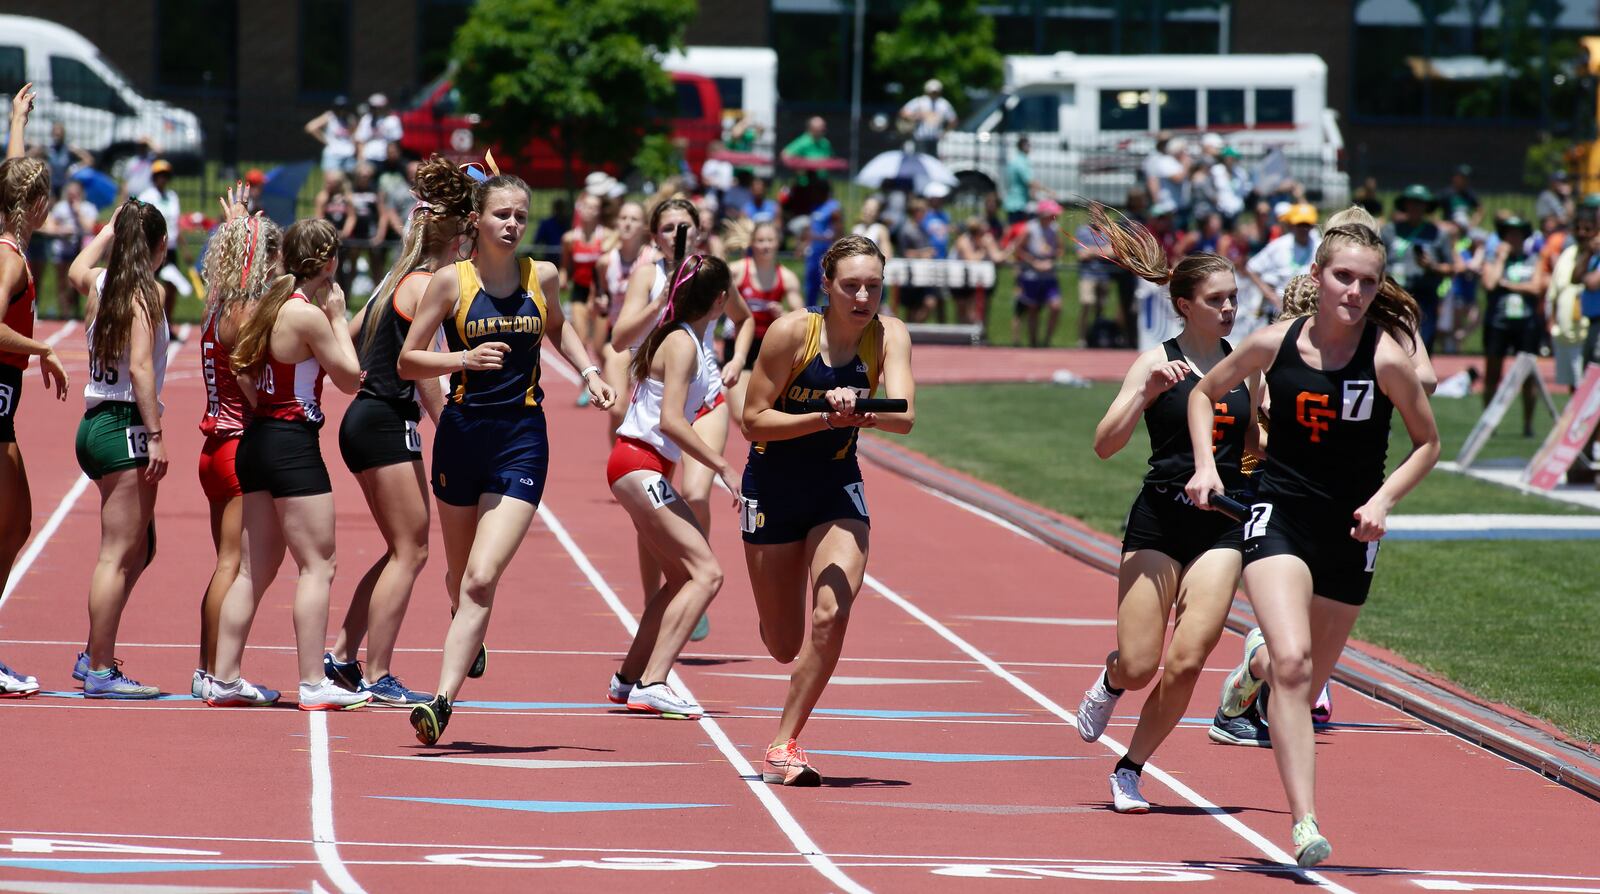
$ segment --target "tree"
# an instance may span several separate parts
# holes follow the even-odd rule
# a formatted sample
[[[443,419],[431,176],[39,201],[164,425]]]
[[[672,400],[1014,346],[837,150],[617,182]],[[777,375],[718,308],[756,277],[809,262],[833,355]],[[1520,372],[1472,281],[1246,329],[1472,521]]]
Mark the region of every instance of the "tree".
[[[977,0],[913,0],[904,8],[895,31],[878,33],[874,42],[875,68],[880,74],[919,88],[924,79],[937,78],[943,83],[946,97],[959,109],[965,109],[967,90],[997,88],[1002,82],[1004,59],[995,47],[994,20],[980,13]]]
[[[465,107],[481,113],[483,134],[515,159],[532,138],[548,139],[563,159],[568,189],[577,186],[576,161],[628,166],[650,133],[663,127],[675,94],[670,77],[660,66],[661,53],[682,46],[682,33],[696,12],[696,0],[585,0],[581,4],[556,0],[478,0],[456,34],[451,53],[458,67],[455,81]]]

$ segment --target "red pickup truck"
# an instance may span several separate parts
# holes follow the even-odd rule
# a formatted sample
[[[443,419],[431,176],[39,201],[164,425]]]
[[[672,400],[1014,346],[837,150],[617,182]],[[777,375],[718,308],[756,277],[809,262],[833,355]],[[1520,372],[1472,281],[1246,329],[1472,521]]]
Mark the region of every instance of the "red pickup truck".
[[[480,117],[461,110],[459,95],[448,72],[421,91],[414,106],[400,114],[405,133],[400,144],[408,154],[424,159],[435,152],[458,161],[481,156],[485,148],[494,148],[497,156],[514,161],[514,172],[535,189],[566,188],[564,162],[548,139],[535,138],[516,153],[501,152],[501,147],[484,147],[474,131]],[[714,81],[695,73],[671,72],[677,102],[671,122],[671,136],[678,143],[692,171],[698,172],[706,159],[710,145],[721,138],[722,104]],[[589,172],[600,168],[618,177],[627,174],[610,165],[599,167],[580,158],[573,161],[573,174],[578,186]]]

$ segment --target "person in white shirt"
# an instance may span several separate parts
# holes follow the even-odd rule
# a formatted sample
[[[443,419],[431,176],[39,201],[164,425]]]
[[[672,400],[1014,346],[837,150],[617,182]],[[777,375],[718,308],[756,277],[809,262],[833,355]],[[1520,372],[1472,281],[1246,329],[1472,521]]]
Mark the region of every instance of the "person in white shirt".
[[[1240,307],[1237,316],[1240,321],[1255,324],[1270,322],[1280,312],[1282,305],[1281,290],[1295,276],[1308,273],[1322,237],[1315,227],[1318,217],[1314,206],[1302,203],[1290,205],[1278,218],[1288,228],[1288,232],[1272,240],[1250,259],[1242,272],[1259,290],[1260,298],[1255,307]],[[1246,325],[1247,330],[1255,327]]]
[[[95,232],[98,209],[85,199],[82,184],[76,181],[68,181],[61,197],[52,208],[46,227],[41,228],[41,232],[48,232],[53,238],[51,245],[51,258],[56,267],[58,290],[56,308],[57,316],[66,319],[81,319],[80,295],[72,288],[67,275],[70,264],[89,243]]]
[[[352,132],[351,119],[346,98],[341,97],[335,100],[335,108],[325,111],[308,122],[304,128],[305,132],[322,144],[321,166],[324,171],[338,171],[347,172],[353,169],[356,159],[356,142]]]
[[[353,139],[358,148],[359,157],[377,167],[383,165],[387,158],[389,144],[399,144],[404,134],[403,125],[399,116],[389,106],[386,96],[380,92],[369,96],[366,112],[361,116],[354,132]]]
[[[924,93],[908,101],[899,112],[899,117],[913,125],[912,136],[918,152],[937,156],[938,142],[946,130],[958,121],[954,107],[942,94],[942,83],[937,79],[929,79],[924,86]]]
[[[165,220],[168,249],[164,261],[156,272],[165,292],[164,307],[166,320],[171,321],[174,312],[177,296],[190,294],[192,288],[182,273],[178,253],[179,243],[178,236],[181,212],[178,193],[170,187],[173,167],[166,159],[157,159],[150,167],[150,186],[136,196],[138,200],[156,207]]]

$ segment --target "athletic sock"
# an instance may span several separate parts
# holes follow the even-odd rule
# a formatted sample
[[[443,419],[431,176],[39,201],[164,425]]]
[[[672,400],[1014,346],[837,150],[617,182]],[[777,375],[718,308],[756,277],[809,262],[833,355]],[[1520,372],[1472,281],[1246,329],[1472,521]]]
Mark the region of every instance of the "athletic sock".
[[[1109,677],[1107,672],[1103,671],[1102,676],[1102,685],[1105,690],[1112,695],[1118,697],[1124,694],[1125,689],[1112,687],[1109,682]]]
[[[1142,776],[1143,764],[1133,762],[1125,756],[1119,760],[1114,769],[1114,773],[1125,769],[1130,770],[1136,775]]]
[[[90,670],[88,673],[102,679],[111,677],[115,669],[107,669],[105,670]]]

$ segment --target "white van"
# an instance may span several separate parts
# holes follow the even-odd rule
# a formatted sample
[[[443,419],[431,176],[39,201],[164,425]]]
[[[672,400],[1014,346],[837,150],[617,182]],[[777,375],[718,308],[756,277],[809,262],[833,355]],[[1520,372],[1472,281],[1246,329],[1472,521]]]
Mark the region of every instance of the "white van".
[[[772,154],[776,119],[778,58],[774,49],[763,47],[688,47],[682,51],[674,51],[663,58],[662,67],[669,72],[684,72],[708,77],[716,84],[723,105],[724,133],[742,115],[763,128],[753,151],[768,156]]]
[[[940,156],[971,190],[1001,186],[1006,157],[1023,134],[1031,139],[1030,161],[1037,181],[1056,192],[1120,204],[1139,179],[1142,160],[1153,148],[1156,131],[1194,135],[1213,132],[1225,138],[1248,166],[1279,149],[1290,175],[1303,183],[1319,204],[1341,206],[1349,201],[1349,175],[1341,169],[1343,143],[1335,112],[1326,106],[1326,63],[1317,55],[1156,55],[1088,56],[1065,52],[1049,56],[1010,56],[1005,63],[1005,87],[940,142]]]
[[[201,159],[203,140],[197,117],[189,111],[140,96],[89,40],[71,29],[43,19],[0,14],[0,107],[9,115],[10,99],[24,83],[33,82],[38,96],[26,137],[31,144],[47,142],[53,123],[65,125],[70,143],[96,154],[97,165],[106,169],[119,157],[131,153],[140,138],[151,138],[161,155],[177,165]]]

